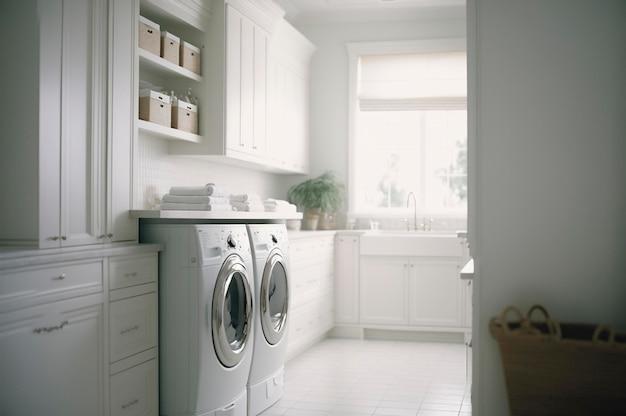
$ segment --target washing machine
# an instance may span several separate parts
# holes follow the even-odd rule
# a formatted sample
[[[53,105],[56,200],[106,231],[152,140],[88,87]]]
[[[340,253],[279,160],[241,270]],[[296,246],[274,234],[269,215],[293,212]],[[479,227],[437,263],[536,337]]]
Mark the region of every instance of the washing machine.
[[[253,349],[254,279],[250,245],[245,225],[187,224],[157,224],[141,224],[140,231],[141,242],[162,244],[163,250],[159,256],[159,318],[160,414],[164,416],[176,415],[201,416],[247,416],[247,385]]]
[[[253,256],[255,297],[253,354],[248,383],[248,415],[253,416],[257,415],[280,399],[284,391],[284,367],[287,343],[287,330],[289,309],[288,241],[286,227],[281,224],[259,224],[257,225],[248,225],[248,233]]]

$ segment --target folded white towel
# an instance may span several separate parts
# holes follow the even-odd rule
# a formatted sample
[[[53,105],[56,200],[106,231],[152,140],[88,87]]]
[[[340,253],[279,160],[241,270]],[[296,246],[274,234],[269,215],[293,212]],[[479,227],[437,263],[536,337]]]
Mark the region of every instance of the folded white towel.
[[[187,196],[212,196],[227,197],[228,193],[226,190],[219,187],[212,183],[209,183],[203,186],[179,186],[171,187],[169,193],[170,195]]]
[[[288,202],[289,201],[284,200],[280,200],[271,198],[264,200],[264,205],[269,206],[286,206],[293,205]]]
[[[249,203],[235,202],[231,202],[232,206],[236,211],[253,212],[263,212],[265,211],[265,207],[260,203]]]
[[[290,204],[288,205],[265,205],[265,211],[268,212],[274,212],[293,213],[297,212],[297,208],[294,204]]]
[[[200,211],[233,211],[231,204],[220,204],[220,205],[204,203],[181,203],[165,202],[161,204],[161,210],[177,210]]]
[[[243,203],[248,202],[257,202],[262,203],[261,199],[258,195],[254,194],[234,194],[230,196],[231,203],[232,202],[239,202]]]
[[[162,202],[181,203],[201,203],[217,205],[230,205],[228,198],[223,197],[192,195],[184,196],[186,195],[175,195],[165,194],[162,199]]]

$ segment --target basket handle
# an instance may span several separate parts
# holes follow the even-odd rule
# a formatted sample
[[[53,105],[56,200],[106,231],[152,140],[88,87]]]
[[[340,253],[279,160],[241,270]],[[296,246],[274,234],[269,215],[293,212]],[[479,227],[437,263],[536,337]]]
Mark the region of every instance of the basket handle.
[[[608,332],[609,336],[608,343],[610,344],[614,344],[615,342],[615,333],[612,327],[611,327],[607,325],[598,325],[595,330],[592,338],[592,342],[595,344],[600,343],[604,343],[604,341],[601,341],[599,337],[603,334],[603,333]]]
[[[509,326],[509,322],[507,318],[510,313],[514,313],[519,319],[520,325],[524,325],[525,318],[523,314],[517,307],[513,306],[507,306],[500,314],[498,319],[503,329],[506,334],[510,334],[512,332]]]
[[[543,316],[543,322],[545,322],[551,336],[557,339],[561,339],[562,335],[560,326],[558,322],[550,318],[550,316],[546,308],[538,304],[534,304],[529,310],[526,316],[529,326],[533,321],[532,316],[535,311],[539,311]]]

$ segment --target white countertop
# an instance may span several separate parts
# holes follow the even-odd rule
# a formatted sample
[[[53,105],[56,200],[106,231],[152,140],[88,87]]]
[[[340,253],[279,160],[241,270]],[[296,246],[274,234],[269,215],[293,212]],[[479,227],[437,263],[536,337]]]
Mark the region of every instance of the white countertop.
[[[233,211],[194,211],[172,210],[130,210],[130,217],[136,219],[192,219],[221,221],[232,220],[279,220],[302,219],[302,213],[298,212],[255,212]]]
[[[46,249],[41,249],[29,247],[0,247],[0,270],[24,267],[59,262],[70,261],[113,256],[152,253],[157,252],[161,250],[161,246],[157,244],[117,243],[106,244],[60,248]]]

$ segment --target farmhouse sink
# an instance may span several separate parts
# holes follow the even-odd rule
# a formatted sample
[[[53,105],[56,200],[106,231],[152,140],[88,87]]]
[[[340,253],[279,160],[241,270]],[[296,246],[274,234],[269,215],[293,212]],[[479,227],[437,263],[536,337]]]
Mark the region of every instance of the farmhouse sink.
[[[438,257],[459,256],[463,256],[463,247],[464,241],[457,237],[456,233],[449,231],[406,231],[396,230],[392,231],[382,230],[370,231],[363,234],[360,239],[360,255],[366,255],[389,256],[415,256]]]

